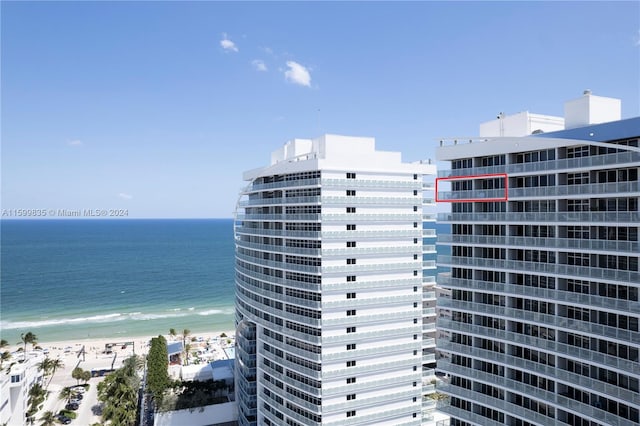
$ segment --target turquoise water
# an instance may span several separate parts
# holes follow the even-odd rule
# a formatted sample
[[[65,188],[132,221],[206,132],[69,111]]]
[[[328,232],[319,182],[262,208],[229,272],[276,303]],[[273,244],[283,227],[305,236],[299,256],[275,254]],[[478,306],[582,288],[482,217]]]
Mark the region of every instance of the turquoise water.
[[[32,330],[42,342],[69,339],[166,334],[171,327],[180,330],[187,328],[194,332],[233,330],[233,255],[233,223],[231,219],[207,220],[126,220],[9,220],[1,222],[2,254],[0,301],[1,314],[0,323],[2,338],[12,343],[18,342],[21,333]]]
[[[234,316],[234,254],[233,223],[232,219],[186,220],[123,220],[1,220],[1,255],[0,322],[1,338],[17,344],[21,333],[33,331],[41,342],[109,337],[167,334],[170,327],[180,331],[187,328],[194,332],[232,331]],[[448,232],[448,225],[437,225],[438,232]],[[442,254],[448,247],[437,247]]]

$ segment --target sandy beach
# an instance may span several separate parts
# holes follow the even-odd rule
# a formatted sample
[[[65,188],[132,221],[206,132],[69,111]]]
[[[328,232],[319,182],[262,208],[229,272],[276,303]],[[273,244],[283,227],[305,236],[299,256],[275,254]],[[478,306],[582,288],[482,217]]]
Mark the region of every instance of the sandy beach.
[[[136,336],[109,338],[74,340],[36,343],[35,347],[40,349],[51,359],[61,359],[65,365],[65,369],[56,371],[56,376],[66,374],[64,370],[69,369],[69,373],[76,365],[78,361],[82,360],[81,367],[85,369],[96,368],[104,368],[105,362],[113,359],[116,354],[116,359],[124,359],[131,355],[147,355],[150,340],[156,336]],[[230,330],[205,333],[194,333],[188,337],[194,350],[201,346],[205,346],[207,342],[219,342],[218,346],[225,347],[228,339],[234,341],[236,331]],[[175,337],[165,334],[168,343],[182,341],[182,337],[179,333]],[[24,348],[24,344],[11,344],[7,350],[13,352]],[[104,353],[107,345],[112,345],[111,354]],[[32,351],[32,345],[27,343],[27,351]],[[223,332],[228,338],[220,338]],[[83,346],[85,352],[83,358],[82,353]]]
[[[79,382],[70,375],[77,366],[88,371],[110,370],[119,368],[125,359],[132,355],[147,355],[151,338],[158,336],[131,336],[125,337],[59,341],[36,343],[35,354],[31,344],[27,344],[27,352],[41,361],[45,357],[55,360],[60,359],[63,365],[55,371],[54,376],[45,378],[44,385],[49,395],[35,418],[40,418],[45,410],[57,413],[64,408],[66,401],[59,399],[58,394],[65,387],[75,385]],[[194,333],[189,336],[192,356],[190,358],[191,364],[204,364],[215,360],[226,359],[229,353],[227,349],[235,344],[235,332],[231,330],[205,333]],[[72,424],[92,424],[101,421],[99,413],[100,409],[97,397],[97,384],[104,380],[104,376],[94,376],[89,380],[90,388],[76,413],[79,418]],[[168,343],[182,342],[182,335],[170,336],[164,335]],[[24,344],[12,344],[7,350],[13,353],[24,348]],[[175,365],[170,368],[170,373],[175,378],[179,377],[180,367]],[[109,344],[111,348],[110,353],[105,350]]]

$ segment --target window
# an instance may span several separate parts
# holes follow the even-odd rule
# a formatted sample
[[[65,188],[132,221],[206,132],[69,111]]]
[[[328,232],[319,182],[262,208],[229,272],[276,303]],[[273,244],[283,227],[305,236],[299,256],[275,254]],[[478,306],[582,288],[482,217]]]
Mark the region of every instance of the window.
[[[413,240],[414,244],[416,244],[418,243],[418,239],[416,238],[414,238],[414,242]]]
[[[349,299],[354,299],[356,298],[356,294],[355,292],[351,292],[346,294],[348,300]]]
[[[354,410],[349,410],[351,411],[347,411],[346,416],[348,417],[352,417],[356,415],[356,411]]]
[[[347,361],[346,363],[346,367],[352,367],[356,366],[356,361],[354,360],[350,360],[352,361]],[[355,383],[355,379],[354,377],[354,381]]]
[[[414,302],[413,305],[414,308],[417,308],[417,302]]]
[[[356,377],[349,377],[351,378],[347,378],[346,381],[347,384],[351,384],[356,383]]]
[[[346,243],[346,247],[351,248],[356,247],[356,242],[354,241],[347,241]]]
[[[417,190],[413,190],[413,195],[416,196],[418,195],[418,191]]]
[[[352,275],[348,276],[347,277],[347,282],[355,282],[356,280],[356,276]]]
[[[346,212],[349,213],[356,213],[356,207],[346,207]]]
[[[418,179],[418,175],[416,174],[414,174],[413,177],[414,180],[417,180]]]
[[[352,344],[347,344],[346,346],[346,350],[355,350],[356,348],[356,344],[354,343]]]
[[[417,340],[417,336],[418,338],[417,334],[414,334],[413,336],[413,340]]]
[[[414,270],[413,273],[414,276],[418,276],[418,271],[416,270]]]
[[[356,196],[356,190],[346,190],[346,196]]]
[[[349,333],[355,333],[356,331],[356,327],[354,326],[350,326],[352,327],[347,327],[346,332]]]
[[[356,225],[354,224],[347,224],[346,226],[346,230],[356,230]]]
[[[416,228],[418,227],[418,223],[417,222],[413,222],[413,227]]]
[[[356,259],[354,258],[347,258],[346,261],[347,264],[350,265],[356,264]]]
[[[346,313],[347,316],[355,316],[356,314],[356,310],[354,309],[350,309],[352,310],[347,310]]]
[[[348,394],[347,396],[346,394],[346,399],[348,400],[352,400],[356,399],[356,394]]]
[[[413,206],[413,211],[416,212],[418,211],[418,207],[417,206]]]
[[[356,173],[351,172],[347,172],[346,174],[346,178],[349,179],[355,179],[356,177]]]

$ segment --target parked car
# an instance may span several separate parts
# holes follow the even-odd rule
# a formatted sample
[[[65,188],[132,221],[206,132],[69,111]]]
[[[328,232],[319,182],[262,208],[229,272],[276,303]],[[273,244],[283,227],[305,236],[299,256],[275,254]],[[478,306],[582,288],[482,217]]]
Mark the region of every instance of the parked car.
[[[70,405],[71,404],[75,404],[80,405],[81,401],[80,399],[72,398],[69,400]]]
[[[69,402],[65,407],[66,410],[70,410],[74,411],[78,409],[79,408],[79,404],[76,402]]]
[[[74,392],[72,398],[82,400],[84,396],[82,393],[78,393]]]
[[[73,392],[80,393],[85,393],[86,391],[85,387],[81,385],[77,385],[79,386],[73,386],[70,388]]]
[[[64,415],[60,414],[59,413],[56,417],[57,420],[61,423],[65,425],[66,425],[70,424],[72,420],[68,417]]]

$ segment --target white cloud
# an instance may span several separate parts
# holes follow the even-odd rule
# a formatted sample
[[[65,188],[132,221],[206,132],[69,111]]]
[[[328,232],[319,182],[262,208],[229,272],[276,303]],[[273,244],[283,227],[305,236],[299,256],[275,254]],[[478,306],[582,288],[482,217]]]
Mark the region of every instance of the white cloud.
[[[284,72],[286,80],[292,83],[308,87],[312,86],[311,85],[311,76],[308,69],[302,65],[296,62],[292,61],[287,61],[286,64],[289,69]]]
[[[69,147],[70,146],[82,146],[83,144],[84,143],[80,140],[72,140],[68,142]]]
[[[133,196],[129,194],[125,193],[120,193],[119,192],[118,197],[122,199],[129,200],[133,198]]]
[[[263,60],[256,59],[251,62],[253,66],[257,71],[261,71],[265,72],[269,70]]]
[[[228,51],[238,52],[238,49],[234,42],[229,39],[228,38],[226,33],[223,33],[223,38],[220,42],[221,47],[225,50]]]

